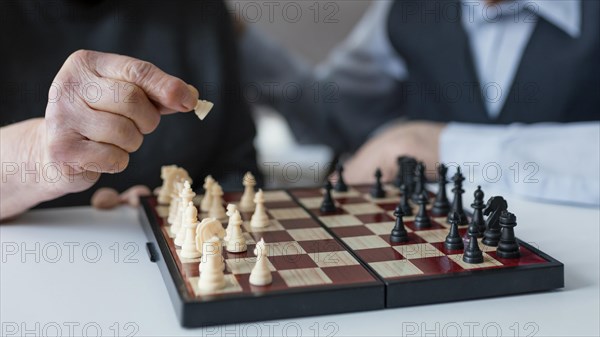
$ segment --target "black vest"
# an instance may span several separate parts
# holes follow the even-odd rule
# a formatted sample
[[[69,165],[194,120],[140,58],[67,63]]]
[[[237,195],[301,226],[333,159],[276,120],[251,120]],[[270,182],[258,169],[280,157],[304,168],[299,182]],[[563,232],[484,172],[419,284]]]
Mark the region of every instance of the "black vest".
[[[395,2],[390,11],[388,26],[391,43],[397,51],[406,61],[410,76],[402,86],[398,94],[407,114],[411,118],[445,122],[449,121],[504,124],[516,122],[528,123],[547,122],[572,122],[598,120],[600,116],[600,1],[582,1],[582,32],[580,37],[574,39],[565,32],[540,17],[524,53],[512,85],[500,114],[496,120],[488,117],[472,58],[469,43],[461,21],[461,3],[457,0],[433,0],[423,1],[408,0]]]
[[[90,195],[97,187],[108,186],[121,190],[136,184],[145,184],[153,187],[160,184],[160,170],[162,165],[177,164],[189,170],[196,187],[200,187],[205,176],[211,174],[228,188],[241,186],[242,175],[247,170],[252,170],[258,175],[253,144],[255,129],[248,107],[239,93],[238,62],[234,33],[225,4],[220,1],[160,1],[76,0],[44,1],[21,0],[17,1],[3,1],[0,5],[0,20],[2,53],[0,53],[0,123],[4,125],[44,115],[51,81],[70,53],[80,49],[87,49],[122,54],[145,60],[197,87],[202,98],[214,101],[215,107],[206,120],[200,121],[193,113],[164,116],[156,131],[145,137],[142,147],[131,156],[129,168],[117,175],[104,174],[91,191],[67,196],[49,203],[53,205],[65,205],[89,202]]]

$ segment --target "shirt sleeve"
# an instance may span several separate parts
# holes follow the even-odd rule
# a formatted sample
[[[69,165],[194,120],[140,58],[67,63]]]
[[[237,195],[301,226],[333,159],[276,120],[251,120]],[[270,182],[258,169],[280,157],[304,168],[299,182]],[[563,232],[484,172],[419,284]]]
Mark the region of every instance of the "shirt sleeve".
[[[407,76],[407,68],[403,59],[396,53],[389,41],[386,22],[393,1],[375,1],[345,41],[339,44],[325,61],[315,68],[311,67],[297,55],[292,55],[278,44],[250,25],[241,42],[241,49],[244,79],[247,87],[250,84],[262,89],[257,104],[266,104],[278,111],[287,119],[296,137],[305,142],[318,142],[328,144],[339,152],[352,151],[359,147],[378,126],[398,117],[400,113],[399,103],[393,93]],[[300,97],[290,97],[289,93],[294,91],[294,87],[299,88]]]
[[[466,178],[466,183],[483,186],[490,192],[503,192],[539,200],[575,204],[600,205],[600,122],[586,122],[567,124],[545,123],[531,125],[515,124],[507,126],[493,126],[451,123],[444,130],[440,139],[440,160],[451,167],[460,165]]]

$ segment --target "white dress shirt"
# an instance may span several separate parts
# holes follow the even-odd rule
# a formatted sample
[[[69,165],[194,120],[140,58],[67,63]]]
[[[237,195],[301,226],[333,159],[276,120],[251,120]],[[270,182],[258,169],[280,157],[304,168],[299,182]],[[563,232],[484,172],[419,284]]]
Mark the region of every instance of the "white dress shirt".
[[[495,126],[451,123],[444,129],[440,141],[440,162],[461,164],[469,182],[497,192],[509,192],[536,199],[567,203],[600,205],[600,122],[571,124],[503,125]],[[520,63],[521,58],[539,18],[543,18],[575,39],[581,34],[581,0],[519,0],[502,2],[491,6],[484,0],[462,0],[462,22],[468,37],[487,112],[491,118],[496,118],[501,111]],[[403,59],[390,44],[387,29],[387,19],[393,1],[381,0],[374,3],[346,40],[336,47],[327,60],[316,69],[316,79],[332,78],[343,87],[367,100],[378,100],[390,95],[398,83],[408,78],[408,69]],[[284,53],[271,45],[259,42],[259,33],[250,31],[244,44],[254,47],[264,45],[263,51],[270,53],[270,63],[277,63],[276,59],[285,59]],[[280,69],[288,78],[296,76],[293,71],[306,72],[306,67],[295,59],[288,59]],[[254,67],[253,71],[259,71],[262,67]],[[242,56],[247,48],[242,48]]]

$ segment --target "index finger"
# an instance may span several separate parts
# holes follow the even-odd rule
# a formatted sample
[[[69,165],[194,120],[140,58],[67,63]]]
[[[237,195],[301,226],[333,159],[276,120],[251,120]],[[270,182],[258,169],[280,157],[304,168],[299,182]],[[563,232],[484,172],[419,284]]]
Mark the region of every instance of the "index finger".
[[[193,86],[189,85],[182,80],[166,73],[151,63],[127,56],[115,54],[96,52],[92,52],[91,58],[89,64],[92,69],[100,76],[133,83],[142,88],[150,100],[157,104],[161,114],[166,114],[181,111],[189,111],[193,110],[198,100],[199,93]]]

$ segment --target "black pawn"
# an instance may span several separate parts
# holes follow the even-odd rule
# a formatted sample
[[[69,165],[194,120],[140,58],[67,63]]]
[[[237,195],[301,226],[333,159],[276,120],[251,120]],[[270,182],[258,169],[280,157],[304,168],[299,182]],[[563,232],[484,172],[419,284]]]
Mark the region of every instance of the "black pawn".
[[[449,250],[460,250],[464,248],[464,244],[462,239],[459,234],[458,228],[459,220],[459,216],[456,212],[452,212],[449,216],[450,229],[449,233],[446,238],[444,244],[445,248]]]
[[[409,216],[413,215],[412,208],[409,203],[407,192],[407,187],[403,183],[400,187],[400,193],[401,191],[399,207],[402,209],[404,217],[405,216]]]
[[[321,205],[320,210],[321,212],[325,213],[329,213],[337,211],[334,201],[331,194],[331,189],[332,191],[333,187],[331,183],[328,179],[327,182],[325,186],[325,191],[324,198]]]
[[[375,183],[371,190],[371,195],[373,198],[380,199],[385,197],[385,192],[383,188],[381,180],[382,176],[382,173],[380,169],[377,169],[375,173],[376,182]]]
[[[441,164],[438,169],[438,191],[432,208],[431,213],[436,216],[445,216],[448,214],[450,207],[449,201],[447,197],[446,191],[447,179],[447,167],[443,164]]]
[[[396,243],[409,242],[408,234],[405,228],[403,220],[403,216],[405,215],[400,206],[395,209],[394,215],[396,218],[395,225],[391,233],[390,237],[390,241]]]
[[[485,221],[483,217],[483,208],[485,208],[485,205],[483,201],[484,197],[484,194],[479,185],[477,189],[474,193],[474,202],[470,205],[474,210],[473,214],[468,230],[468,235],[473,236],[478,238],[482,237],[485,230]]]
[[[454,197],[452,205],[451,212],[456,212],[458,215],[460,220],[459,223],[460,226],[467,225],[468,221],[467,217],[464,211],[462,200],[462,194],[465,192],[462,188],[462,184],[465,179],[461,172],[460,166],[458,167],[456,173],[452,179],[454,183],[454,187],[452,190],[454,194]]]
[[[520,257],[519,245],[515,237],[514,228],[517,224],[515,215],[507,211],[503,211],[500,217],[501,235],[500,241],[498,247],[496,251],[498,257],[508,259],[514,259]]]
[[[419,209],[416,216],[415,215],[414,226],[420,229],[423,228],[427,228],[431,227],[431,223],[429,215],[428,215],[426,210],[426,206],[428,202],[428,198],[426,192],[425,192],[420,195],[420,197],[417,201],[418,205],[419,205]]]
[[[463,256],[463,262],[470,264],[478,264],[484,262],[483,254],[479,246],[478,239],[474,236],[470,236],[469,241],[464,251]]]
[[[348,191],[348,187],[345,182],[344,179],[343,174],[344,168],[342,164],[338,165],[336,170],[337,172],[338,179],[335,186],[335,191],[340,192],[346,192]]]
[[[418,162],[415,168],[414,175],[415,183],[415,187],[413,193],[413,201],[416,201],[418,199],[425,189],[426,178],[425,177],[425,166],[423,162]]]

